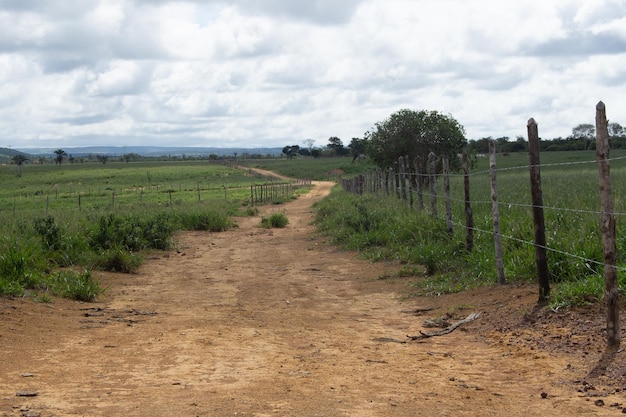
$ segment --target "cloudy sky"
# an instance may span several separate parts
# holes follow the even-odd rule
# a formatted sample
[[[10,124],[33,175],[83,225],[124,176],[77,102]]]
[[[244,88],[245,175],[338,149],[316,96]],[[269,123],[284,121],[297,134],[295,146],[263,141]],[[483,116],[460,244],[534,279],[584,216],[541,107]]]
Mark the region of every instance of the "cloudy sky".
[[[280,147],[314,139],[319,147],[336,135],[347,144],[399,109],[436,110],[453,116],[465,127],[468,139],[525,135],[528,118],[536,118],[542,138],[566,137],[579,123],[593,123],[597,101],[604,100],[610,120],[626,126],[626,0],[221,0],[0,0],[0,145],[17,148],[113,145]]]

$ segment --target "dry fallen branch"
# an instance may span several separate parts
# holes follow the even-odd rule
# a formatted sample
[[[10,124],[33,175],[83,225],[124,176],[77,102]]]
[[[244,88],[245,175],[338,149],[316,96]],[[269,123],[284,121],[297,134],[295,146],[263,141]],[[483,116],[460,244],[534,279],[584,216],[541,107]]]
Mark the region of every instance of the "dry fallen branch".
[[[450,333],[456,329],[464,324],[471,322],[477,319],[481,314],[480,312],[476,312],[471,314],[466,318],[455,323],[439,331],[426,333],[420,331],[420,334],[415,336],[407,336],[408,340],[416,340],[423,339],[435,336],[439,336],[444,335]],[[407,343],[407,340],[401,340],[393,338],[382,337],[371,339],[378,342],[402,343],[401,344]]]
[[[473,321],[477,319],[481,314],[480,312],[476,312],[471,314],[466,318],[455,323],[439,331],[426,333],[420,331],[420,334],[415,336],[408,336],[411,340],[415,340],[444,335],[450,333],[462,325]]]

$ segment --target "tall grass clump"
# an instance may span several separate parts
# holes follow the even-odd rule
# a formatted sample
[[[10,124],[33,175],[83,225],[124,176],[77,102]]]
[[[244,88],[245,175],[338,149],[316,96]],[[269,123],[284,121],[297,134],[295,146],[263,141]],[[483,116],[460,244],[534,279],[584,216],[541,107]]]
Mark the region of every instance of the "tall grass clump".
[[[100,286],[99,282],[92,277],[91,271],[87,270],[81,273],[77,273],[71,270],[57,271],[49,277],[48,283],[54,294],[64,297],[80,301],[91,302],[96,300],[99,295],[103,292],[103,288]]]
[[[126,216],[111,214],[105,216],[101,216],[97,226],[90,237],[90,244],[92,248],[109,250],[110,249],[122,249],[127,251],[136,252],[152,249],[161,250],[170,249],[174,230],[169,213],[160,213],[155,215],[142,217],[138,215],[130,215]]]
[[[261,220],[261,227],[266,228],[282,228],[286,227],[289,222],[288,218],[282,211],[277,213],[273,213],[268,216],[263,216]]]
[[[204,210],[206,211],[192,210],[194,211],[183,212],[178,214],[178,221],[181,228],[185,230],[207,231],[214,232],[220,232],[228,230],[235,227],[235,224],[226,212],[215,210]]]
[[[35,261],[37,258],[35,255],[36,251],[34,247],[25,245],[13,240],[2,242],[0,249],[0,294],[8,296],[22,296],[26,288],[39,288],[43,285],[42,273]]]
[[[88,250],[87,241],[83,233],[72,233],[68,231],[57,222],[54,217],[49,215],[49,216],[33,219],[33,227],[35,234],[40,237],[42,253],[52,265],[63,267],[72,266],[82,262]]]
[[[142,263],[142,257],[138,254],[118,247],[107,249],[93,253],[89,262],[91,266],[100,270],[112,272],[128,273],[130,274],[137,273]]]

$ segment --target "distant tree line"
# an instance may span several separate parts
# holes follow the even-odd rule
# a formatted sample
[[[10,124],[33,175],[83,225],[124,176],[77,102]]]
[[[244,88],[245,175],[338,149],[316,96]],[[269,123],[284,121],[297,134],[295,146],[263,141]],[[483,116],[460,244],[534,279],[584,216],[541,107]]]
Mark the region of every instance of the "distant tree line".
[[[595,150],[595,125],[591,124],[580,124],[573,128],[571,134],[565,138],[562,137],[540,141],[540,151],[566,151]],[[518,136],[514,141],[507,137],[495,138],[497,151],[506,153],[517,152],[525,152],[529,149],[527,141],[523,136]],[[619,124],[612,122],[608,126],[610,141],[610,147],[613,149],[626,149],[626,129]],[[489,137],[469,141],[469,148],[477,154],[484,154],[488,153],[488,143],[494,138]]]

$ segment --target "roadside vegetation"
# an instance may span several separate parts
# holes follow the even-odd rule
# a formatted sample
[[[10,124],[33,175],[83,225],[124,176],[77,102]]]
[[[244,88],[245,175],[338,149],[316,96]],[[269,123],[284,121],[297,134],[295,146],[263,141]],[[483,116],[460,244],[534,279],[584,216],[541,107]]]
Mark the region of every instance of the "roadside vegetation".
[[[475,232],[473,252],[466,254],[462,176],[451,177],[455,225],[453,235],[447,234],[445,219],[410,207],[394,195],[374,194],[356,195],[336,187],[331,196],[317,205],[316,223],[321,232],[330,236],[335,243],[359,252],[370,260],[396,260],[402,265],[397,275],[410,278],[416,294],[438,295],[497,283],[491,217],[490,176],[481,174],[488,170],[488,160],[476,160],[471,179],[471,187],[475,227],[485,232]],[[544,199],[548,247],[558,249],[547,253],[553,289],[550,302],[554,309],[599,302],[604,296],[603,256],[600,232],[599,191],[595,153],[591,151],[575,152],[551,152],[542,154]],[[498,159],[498,186],[501,209],[505,276],[509,284],[536,283],[534,246],[524,242],[533,242],[533,227],[527,155],[522,152]],[[620,150],[611,154],[617,160],[612,166],[613,191],[616,213],[626,213],[626,161],[620,160],[626,153]],[[623,250],[626,232],[618,218],[618,261],[620,288],[626,290],[626,254]],[[439,197],[439,213],[444,213],[443,198]]]
[[[29,165],[21,168],[18,176],[12,166],[3,166],[0,172],[0,294],[15,297],[28,296],[37,301],[50,302],[52,295],[86,301],[94,301],[103,291],[93,273],[97,270],[131,273],[138,271],[144,257],[152,251],[169,250],[175,246],[175,233],[179,230],[202,230],[218,232],[237,227],[233,217],[258,213],[249,203],[251,184],[263,184],[269,180],[224,165],[193,161],[181,162],[150,161],[137,163]]]
[[[277,213],[273,213],[268,216],[263,216],[261,220],[261,227],[266,228],[283,228],[287,226],[289,222],[288,218],[282,211]]]

